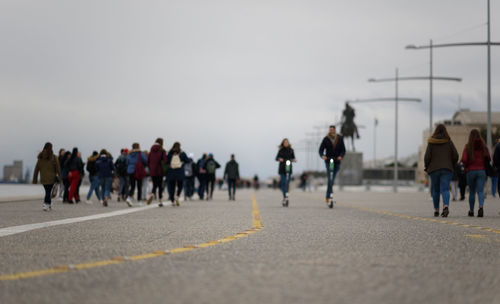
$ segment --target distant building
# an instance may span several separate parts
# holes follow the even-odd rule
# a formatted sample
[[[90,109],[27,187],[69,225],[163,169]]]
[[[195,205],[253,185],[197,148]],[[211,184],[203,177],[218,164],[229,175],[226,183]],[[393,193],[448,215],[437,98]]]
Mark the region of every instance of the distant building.
[[[487,125],[487,112],[473,112],[467,109],[462,109],[454,114],[450,120],[446,120],[439,122],[445,124],[448,132],[456,148],[459,155],[459,160],[461,158],[463,150],[467,142],[470,131],[475,128],[479,129],[480,131],[486,129]],[[419,183],[427,183],[427,175],[424,171],[424,157],[427,146],[427,141],[429,137],[429,131],[427,128],[423,133],[423,139],[422,144],[419,148],[418,166],[417,168],[416,181]],[[500,112],[492,112],[491,114],[492,134],[498,134],[500,131]]]
[[[6,182],[22,182],[23,180],[23,161],[13,161],[13,165],[5,165],[3,169],[3,181]]]

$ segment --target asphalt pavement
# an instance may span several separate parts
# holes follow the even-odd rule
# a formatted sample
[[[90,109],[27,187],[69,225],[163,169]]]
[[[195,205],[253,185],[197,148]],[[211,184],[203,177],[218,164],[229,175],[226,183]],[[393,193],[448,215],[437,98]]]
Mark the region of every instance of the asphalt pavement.
[[[342,192],[335,193],[337,204],[333,209],[328,209],[320,192],[291,191],[289,208],[282,207],[280,192],[271,190],[237,192],[237,201],[228,201],[226,192],[216,192],[213,201],[182,201],[180,207],[128,207],[123,203],[112,201],[107,209],[98,204],[63,205],[57,202],[52,212],[43,212],[39,201],[6,202],[0,205],[0,303],[317,303],[500,303],[500,199],[487,197],[484,218],[467,217],[468,202],[451,202],[449,218],[434,218],[430,196],[424,192],[406,193]],[[55,225],[39,228],[35,224],[49,222]],[[6,229],[11,229],[15,234],[1,236]],[[132,213],[120,214],[121,210],[135,209]],[[22,232],[17,227],[22,226],[32,230]],[[72,218],[68,224],[59,221]],[[102,215],[106,218],[87,218]]]

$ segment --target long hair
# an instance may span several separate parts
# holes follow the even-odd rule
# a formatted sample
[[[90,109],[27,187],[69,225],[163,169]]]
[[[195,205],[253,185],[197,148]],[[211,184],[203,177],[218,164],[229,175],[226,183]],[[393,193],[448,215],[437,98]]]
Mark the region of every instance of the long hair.
[[[158,143],[162,148],[163,146],[163,142],[164,144],[163,138],[157,138],[155,141],[155,143]]]
[[[474,153],[475,147],[475,143],[479,141],[481,146],[482,158],[483,156],[483,159],[486,154],[486,146],[483,139],[482,138],[478,129],[472,129],[470,132],[467,144],[466,143],[466,148],[468,156],[471,160],[475,160]]]
[[[39,153],[38,158],[41,159],[49,159],[52,157],[53,153],[53,147],[51,143],[50,142],[46,142],[44,146],[42,151]]]
[[[284,148],[284,144],[286,140],[288,143],[288,148],[291,148],[291,145],[288,139],[289,138],[284,138],[279,146],[279,150],[280,149]]]
[[[71,159],[73,159],[77,157],[78,155],[78,148],[76,147],[74,147],[71,154]]]
[[[174,153],[175,153],[179,154],[181,151],[181,146],[179,142],[175,142],[172,147],[170,151]]]
[[[450,138],[450,137],[444,124],[438,124],[435,129],[434,133],[432,135],[433,138],[444,138],[449,140]]]

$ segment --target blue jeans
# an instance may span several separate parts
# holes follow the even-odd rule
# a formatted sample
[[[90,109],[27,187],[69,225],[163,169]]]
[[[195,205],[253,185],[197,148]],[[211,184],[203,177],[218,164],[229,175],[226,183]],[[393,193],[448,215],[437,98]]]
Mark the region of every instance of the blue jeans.
[[[287,174],[280,174],[280,186],[282,191],[283,197],[286,197],[286,193],[288,192],[289,180],[289,175],[287,179]]]
[[[439,210],[440,202],[440,194],[443,198],[443,207],[448,206],[450,199],[450,194],[449,189],[451,180],[453,175],[452,171],[445,169],[439,169],[434,171],[429,174],[431,179],[431,187],[433,203],[436,210]]]
[[[491,177],[491,186],[492,196],[495,197],[496,195],[497,188],[498,182],[498,178],[500,177],[496,176],[493,176],[495,177]],[[500,193],[500,189],[498,189],[499,191]]]
[[[328,180],[327,187],[326,197],[328,200],[333,192],[333,187],[335,179],[337,174],[340,169],[340,163],[336,163],[332,172],[330,168],[330,164],[329,162],[325,162],[327,176]]]
[[[478,196],[479,206],[481,209],[484,204],[484,186],[487,178],[486,174],[484,170],[473,170],[468,172],[466,176],[467,178],[467,183],[469,187],[469,199],[470,211],[474,211],[475,202],[475,198],[476,192]]]
[[[99,183],[102,190],[103,191],[101,197],[103,200],[110,197],[110,192],[112,184],[112,177],[101,177],[103,178],[99,178]]]
[[[95,193],[99,201],[100,199],[101,201],[101,197],[99,189],[99,177],[97,176],[89,176],[90,183],[90,187],[87,196],[87,200],[90,200],[91,197],[94,190],[95,190]]]

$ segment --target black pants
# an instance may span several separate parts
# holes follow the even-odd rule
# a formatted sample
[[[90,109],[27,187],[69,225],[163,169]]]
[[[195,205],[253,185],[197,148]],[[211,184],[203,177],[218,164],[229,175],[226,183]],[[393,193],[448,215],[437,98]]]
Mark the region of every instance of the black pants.
[[[235,197],[236,185],[236,179],[228,179],[228,186],[229,198],[233,198]]]
[[[45,190],[45,194],[44,203],[50,205],[51,203],[51,195],[52,189],[54,185],[52,184],[48,185],[43,185],[43,186]]]
[[[156,189],[158,189],[158,195],[159,199],[162,199],[163,195],[163,177],[161,176],[153,176],[152,179],[153,186],[152,191],[153,194],[156,195]]]
[[[190,198],[193,196],[194,190],[194,176],[190,176],[192,177],[186,177],[184,181],[184,195],[189,198]]]
[[[138,191],[137,196],[137,200],[138,202],[141,201],[142,197],[142,178],[141,180],[137,180],[134,176],[134,174],[130,174],[129,177],[130,185],[130,189],[129,196],[132,197],[133,197],[136,183],[137,183],[137,189]]]
[[[69,189],[70,183],[68,178],[64,178],[63,180],[64,192],[63,197],[63,201],[66,202],[69,200]]]
[[[198,176],[199,184],[198,190],[198,194],[201,200],[202,198],[203,200],[205,191],[206,185],[206,174],[201,174]]]
[[[216,181],[215,174],[207,174],[207,185],[206,183],[207,191],[207,198],[212,198],[215,185],[215,179]]]
[[[169,200],[172,202],[174,202],[174,198],[175,198],[174,194],[175,192],[178,197],[182,193],[183,187],[183,180],[177,180],[173,179],[168,181]],[[176,191],[176,186],[177,188],[177,194]]]
[[[467,186],[466,179],[464,178],[459,178],[459,182],[460,196],[460,200],[463,200],[465,198],[466,186]]]

